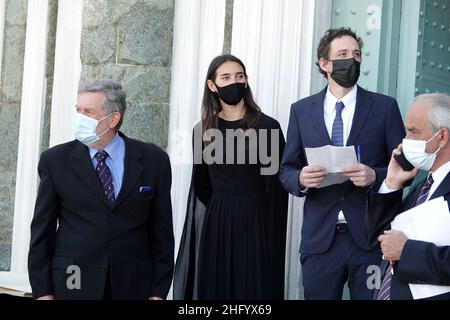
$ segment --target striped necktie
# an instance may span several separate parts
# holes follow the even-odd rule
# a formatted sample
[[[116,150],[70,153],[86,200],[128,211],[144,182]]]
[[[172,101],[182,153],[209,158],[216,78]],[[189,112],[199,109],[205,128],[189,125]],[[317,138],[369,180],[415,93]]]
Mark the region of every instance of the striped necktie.
[[[113,206],[115,200],[114,189],[111,171],[107,165],[105,160],[108,156],[107,152],[103,150],[98,151],[95,157],[97,161],[96,172],[100,180],[105,195],[111,207]]]
[[[425,202],[428,197],[431,187],[434,182],[432,175],[431,173],[422,187],[416,202],[416,206],[417,206]]]
[[[386,271],[382,282],[381,287],[376,298],[378,300],[390,300],[390,289],[393,271],[394,263],[395,262],[391,261]],[[428,197],[431,187],[434,182],[432,174],[430,174],[420,191],[419,195],[416,202],[416,206],[417,206],[425,202]]]

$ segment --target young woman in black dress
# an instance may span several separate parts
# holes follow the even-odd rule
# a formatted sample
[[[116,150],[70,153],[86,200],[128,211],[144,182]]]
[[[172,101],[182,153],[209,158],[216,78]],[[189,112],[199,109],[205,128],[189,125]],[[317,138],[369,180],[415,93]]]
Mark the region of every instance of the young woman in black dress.
[[[201,122],[194,129],[194,166],[188,204],[188,208],[174,276],[174,299],[283,299],[285,245],[288,198],[278,179],[278,170],[285,143],[278,121],[262,113],[252,96],[244,64],[233,55],[222,55],[214,59],[209,66],[204,91]],[[265,154],[269,154],[272,162],[268,163]],[[275,168],[264,173],[270,167]],[[245,131],[245,138],[241,139]]]

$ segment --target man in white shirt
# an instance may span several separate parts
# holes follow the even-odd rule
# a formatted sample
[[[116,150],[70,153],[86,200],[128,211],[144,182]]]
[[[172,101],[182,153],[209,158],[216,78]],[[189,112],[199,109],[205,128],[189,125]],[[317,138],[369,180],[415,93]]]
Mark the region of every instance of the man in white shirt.
[[[280,179],[285,189],[295,196],[306,197],[304,208],[302,232],[302,240],[300,248],[303,277],[304,294],[306,299],[341,299],[344,285],[348,281],[351,299],[372,299],[373,293],[366,285],[368,266],[381,262],[381,255],[378,250],[370,250],[364,228],[364,216],[368,187],[375,183],[380,184],[385,178],[388,163],[393,149],[398,146],[404,136],[404,128],[397,102],[393,98],[365,90],[356,85],[360,72],[362,40],[349,28],[329,29],[320,41],[317,52],[319,71],[327,78],[328,86],[318,93],[294,103],[291,109],[286,145],[280,170]],[[326,145],[342,146],[353,146],[360,151],[360,163],[345,169],[342,173],[350,179],[346,182],[321,188],[316,188],[327,174],[324,168],[308,165],[304,153],[304,148],[322,147]]]

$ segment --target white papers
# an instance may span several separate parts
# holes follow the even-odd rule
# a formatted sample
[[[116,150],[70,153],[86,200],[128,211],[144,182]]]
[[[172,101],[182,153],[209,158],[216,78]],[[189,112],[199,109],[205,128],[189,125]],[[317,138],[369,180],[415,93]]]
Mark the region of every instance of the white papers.
[[[325,187],[334,184],[339,184],[348,180],[350,178],[342,176],[341,172],[343,168],[353,165],[358,163],[354,146],[340,147],[328,145],[323,147],[313,148],[304,148],[309,166],[320,166],[325,168],[328,173],[324,180],[316,187],[319,188]]]
[[[407,211],[397,216],[391,224],[391,229],[402,231],[410,239],[431,242],[438,246],[446,246],[450,245],[450,214],[448,205],[442,196],[426,202]],[[410,289],[414,299],[420,299],[434,296],[448,292],[450,292],[450,286],[442,286],[422,284],[409,284]]]

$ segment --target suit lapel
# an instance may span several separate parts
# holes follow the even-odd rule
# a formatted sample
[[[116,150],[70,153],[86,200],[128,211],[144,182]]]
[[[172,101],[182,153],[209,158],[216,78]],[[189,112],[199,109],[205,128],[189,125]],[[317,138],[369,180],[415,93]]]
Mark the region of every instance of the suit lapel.
[[[324,101],[327,87],[315,95],[315,98],[310,106],[310,110],[311,118],[316,128],[316,133],[319,137],[323,145],[329,145],[332,143],[330,138],[325,124],[324,115]]]
[[[124,135],[120,133],[121,137],[124,139],[125,145],[124,173],[124,177],[121,189],[115,202],[113,208],[117,207],[137,185],[137,181],[142,173],[143,169],[140,159],[142,158],[142,151],[138,149],[135,143]]]
[[[91,191],[105,206],[109,207],[108,201],[104,194],[100,181],[93,167],[92,162],[90,158],[88,148],[81,143],[77,141],[72,151],[72,154],[70,158],[70,165],[75,172],[85,184]]]
[[[373,102],[368,95],[367,91],[358,86],[357,91],[357,96],[356,100],[355,111],[352,122],[352,126],[350,132],[346,145],[350,146],[354,144],[361,131],[365,124],[368,115],[371,108],[372,108]]]
[[[408,195],[407,202],[405,205],[405,206],[402,211],[405,211],[411,209],[415,206],[421,190],[426,181],[426,178],[416,184],[415,187],[411,192],[412,193]]]
[[[429,200],[431,200],[439,197],[444,196],[450,193],[450,173],[449,173],[434,192],[431,196]],[[417,184],[415,188],[412,192],[412,194],[408,195],[408,201],[405,206],[404,211],[408,210],[414,207],[419,196],[421,190],[426,181],[426,178],[418,183]]]

